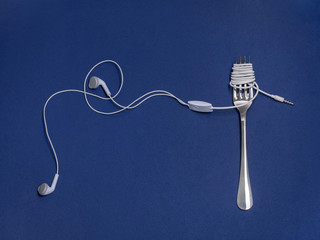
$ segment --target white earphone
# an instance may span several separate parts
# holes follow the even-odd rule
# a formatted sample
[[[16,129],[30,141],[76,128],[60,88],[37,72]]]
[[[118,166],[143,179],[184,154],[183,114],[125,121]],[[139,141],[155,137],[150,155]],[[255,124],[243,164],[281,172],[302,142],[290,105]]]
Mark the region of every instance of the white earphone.
[[[44,108],[43,114],[45,125],[46,133],[54,153],[56,159],[57,167],[57,173],[56,173],[52,182],[51,186],[50,186],[46,183],[42,183],[38,188],[37,190],[39,194],[39,195],[44,196],[51,194],[55,190],[59,176],[58,171],[58,159],[52,143],[48,133],[46,121],[45,116],[45,110],[48,102],[51,98],[52,97],[62,92],[70,92],[71,90],[67,90],[63,90],[52,95],[47,101]],[[89,88],[91,89],[95,89],[101,86],[108,97],[112,97],[109,89],[104,81],[99,78],[95,76],[92,76],[89,81]],[[90,95],[97,96],[92,94],[88,93]],[[71,91],[80,91],[78,90],[73,90]]]
[[[58,174],[55,174],[54,178],[52,182],[51,187],[50,185],[49,187],[47,183],[42,183],[38,188],[38,193],[43,196],[50,194],[55,190],[56,186],[59,176]]]
[[[48,138],[54,153],[55,159],[56,157],[57,169],[57,173],[56,173],[52,182],[51,186],[50,187],[47,183],[43,183],[37,188],[39,195],[44,196],[51,194],[55,190],[59,176],[58,171],[58,159],[52,143],[48,133],[46,121],[45,116],[45,110],[48,102],[51,98],[52,97],[62,92],[68,92],[72,90],[63,90],[63,91],[53,94],[47,101],[44,108],[43,114],[46,132]],[[99,87],[99,86],[103,86],[102,87],[108,97],[111,97],[111,94],[105,82],[99,78],[94,76],[90,78],[89,84],[89,88],[91,89],[95,89]],[[94,95],[89,93],[88,93],[90,95]]]
[[[47,100],[44,106],[43,111],[43,118],[45,129],[46,135],[50,144],[51,148],[53,152],[56,163],[56,173],[52,182],[51,187],[46,183],[41,184],[38,188],[39,195],[43,196],[47,195],[51,193],[55,190],[56,186],[59,176],[59,163],[57,155],[49,135],[46,119],[46,108],[49,101],[55,96],[62,93],[71,92],[76,92],[84,94],[86,103],[92,110],[100,114],[107,115],[111,115],[119,113],[125,110],[133,109],[139,106],[144,102],[149,99],[156,96],[165,96],[174,98],[177,102],[184,106],[186,106],[191,110],[198,112],[211,112],[215,110],[231,109],[236,108],[236,106],[220,107],[214,107],[209,103],[201,101],[189,101],[186,103],[171,93],[167,91],[163,90],[157,90],[151,91],[143,95],[132,102],[126,106],[124,106],[115,101],[115,99],[120,92],[122,88],[124,79],[122,70],[119,64],[112,60],[103,60],[92,67],[85,77],[84,84],[84,90],[70,89],[59,91],[51,95]],[[105,82],[101,79],[95,76],[91,77],[88,85],[90,89],[95,89],[101,86],[108,97],[107,98],[87,92],[86,87],[87,80],[92,71],[97,67],[104,63],[111,63],[116,65],[119,70],[121,77],[121,83],[117,93],[113,96],[111,96],[111,93]],[[94,108],[89,102],[87,95],[95,97],[104,100],[110,100],[121,109],[113,112],[106,112],[100,111]],[[277,101],[282,102],[288,103],[294,105],[292,103],[279,96],[270,94],[265,92],[259,88],[254,79],[247,79],[243,72],[239,76],[235,74],[235,76],[241,77],[240,81],[241,80],[252,83],[256,91],[256,93],[251,102],[256,98],[259,92],[260,92],[272,98]],[[239,83],[237,78],[231,78],[230,86],[234,87]]]

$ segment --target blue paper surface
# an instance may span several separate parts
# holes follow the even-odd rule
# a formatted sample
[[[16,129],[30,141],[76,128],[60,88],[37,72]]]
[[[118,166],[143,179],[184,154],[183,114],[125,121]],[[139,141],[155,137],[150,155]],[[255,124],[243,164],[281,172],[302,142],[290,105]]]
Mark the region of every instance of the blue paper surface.
[[[320,43],[320,5],[318,1],[299,0],[291,1],[199,1],[195,0],[159,1],[6,1],[0,2],[0,80],[1,84],[0,145],[0,239],[154,239],[320,239],[320,168],[319,139]],[[257,83],[265,91],[282,96],[295,103],[294,107],[279,103],[260,94],[247,114],[247,134],[248,156],[254,204],[250,211],[240,211],[236,204],[240,159],[240,125],[237,110],[215,111],[209,114],[196,113],[166,97],[152,98],[136,109],[112,116],[103,116],[95,113],[87,107],[82,94],[73,93],[56,96],[48,105],[47,114],[49,130],[60,161],[60,177],[55,192],[47,197],[39,197],[35,189],[43,182],[51,183],[55,172],[55,162],[45,134],[42,119],[42,108],[47,98],[56,91],[73,88],[82,89],[85,75],[93,65],[104,59],[113,59],[121,65],[124,72],[124,87],[117,99],[121,104],[127,104],[147,91],[161,89],[169,91],[185,101],[198,100],[210,102],[215,106],[228,106],[232,104],[232,95],[229,85],[231,68],[236,56],[251,56]],[[107,64],[98,68],[94,74],[105,80],[113,94],[119,88],[119,73],[113,65]],[[104,112],[117,109],[112,103],[91,99],[93,105]],[[102,89],[91,92],[103,95]]]

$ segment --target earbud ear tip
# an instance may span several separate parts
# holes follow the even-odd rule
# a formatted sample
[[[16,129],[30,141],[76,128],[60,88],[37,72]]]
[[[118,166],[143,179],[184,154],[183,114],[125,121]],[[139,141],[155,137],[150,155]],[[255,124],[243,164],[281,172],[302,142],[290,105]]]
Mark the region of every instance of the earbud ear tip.
[[[49,186],[48,185],[47,183],[45,183],[41,184],[38,188],[38,193],[41,195],[46,195],[47,190]]]
[[[93,76],[92,76],[89,81],[89,88],[92,89],[96,89],[99,85],[99,81],[97,77]]]

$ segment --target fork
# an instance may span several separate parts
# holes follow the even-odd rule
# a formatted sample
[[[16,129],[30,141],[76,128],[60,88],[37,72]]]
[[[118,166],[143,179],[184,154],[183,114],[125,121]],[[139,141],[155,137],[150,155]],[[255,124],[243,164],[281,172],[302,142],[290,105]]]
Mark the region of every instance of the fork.
[[[252,207],[253,203],[252,193],[250,181],[248,163],[247,156],[246,133],[246,114],[248,110],[252,104],[253,93],[253,89],[252,84],[249,88],[249,84],[240,84],[233,87],[233,102],[236,107],[238,111],[240,116],[241,130],[241,159],[240,174],[238,190],[237,199],[237,204],[240,209],[244,210],[248,210]]]

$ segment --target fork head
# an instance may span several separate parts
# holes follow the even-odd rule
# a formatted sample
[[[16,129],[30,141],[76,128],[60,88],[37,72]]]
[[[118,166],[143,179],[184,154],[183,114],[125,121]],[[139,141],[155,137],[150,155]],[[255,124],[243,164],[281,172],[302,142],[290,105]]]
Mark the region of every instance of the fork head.
[[[246,58],[245,56],[243,63],[240,56],[240,60],[239,64],[236,57],[235,63],[232,68],[231,79],[230,84],[233,88],[233,102],[241,114],[245,114],[247,110],[248,110],[252,103],[252,100],[254,97],[253,91],[255,78],[254,73],[252,66],[251,60],[249,55],[249,63],[247,63]]]

